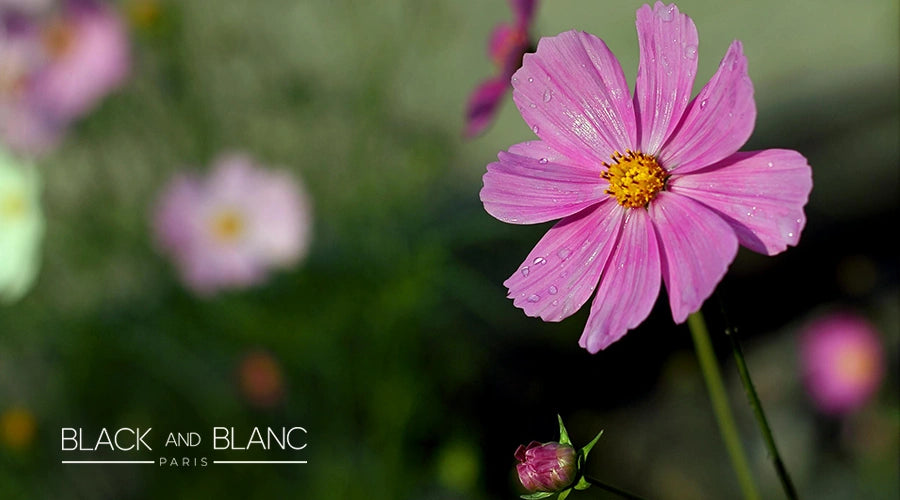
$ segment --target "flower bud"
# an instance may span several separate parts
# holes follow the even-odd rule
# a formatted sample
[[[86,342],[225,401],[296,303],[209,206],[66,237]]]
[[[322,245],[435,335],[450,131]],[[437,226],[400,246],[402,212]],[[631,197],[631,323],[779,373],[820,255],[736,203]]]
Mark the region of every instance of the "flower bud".
[[[575,448],[571,445],[552,442],[543,444],[533,441],[527,446],[519,446],[515,453],[515,458],[520,462],[516,465],[520,482],[530,492],[556,492],[564,490],[572,484],[576,477],[577,471],[577,460]]]

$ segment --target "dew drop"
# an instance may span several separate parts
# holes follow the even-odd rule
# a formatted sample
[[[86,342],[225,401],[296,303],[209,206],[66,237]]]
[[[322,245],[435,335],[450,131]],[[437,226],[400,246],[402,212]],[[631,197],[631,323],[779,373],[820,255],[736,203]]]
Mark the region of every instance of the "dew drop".
[[[535,303],[539,301],[540,299],[539,295],[533,294],[528,297],[528,302]]]
[[[539,164],[546,164],[548,163],[548,159],[546,158],[540,158],[539,160]]]
[[[558,304],[558,300],[553,300],[552,304],[553,306],[557,306]]]
[[[673,4],[662,10],[658,10],[656,14],[661,20],[665,22],[669,22],[673,20],[674,16],[675,5]]]
[[[561,248],[557,253],[558,257],[562,260],[566,260],[570,255],[571,254],[571,250],[567,248]]]
[[[558,293],[558,288],[555,286],[551,285],[548,290],[548,292],[550,295],[554,295]]]
[[[695,59],[697,55],[697,46],[692,44],[684,47],[683,55],[687,59]]]
[[[771,168],[775,165],[771,161],[767,163],[767,165],[770,169]]]
[[[544,91],[543,96],[543,102],[547,103],[551,101],[552,97],[552,92],[548,89]]]
[[[792,232],[788,232],[787,235],[790,239],[791,238],[794,236],[794,233]]]
[[[539,132],[539,127],[536,125],[532,127],[532,130],[534,134],[538,134]]]
[[[546,262],[545,258],[541,257],[538,257],[533,260],[533,264],[536,265],[541,265],[546,263]]]
[[[529,83],[533,83],[534,80],[533,77],[529,77],[528,80]]]
[[[529,275],[530,271],[529,267],[527,266],[526,266],[521,269],[521,272],[523,276],[523,277],[527,277]]]
[[[708,102],[708,99],[702,99],[700,103],[700,108],[703,109],[707,106]]]
[[[533,103],[529,103],[529,107],[533,109],[537,107],[536,106],[535,103],[531,102]]]

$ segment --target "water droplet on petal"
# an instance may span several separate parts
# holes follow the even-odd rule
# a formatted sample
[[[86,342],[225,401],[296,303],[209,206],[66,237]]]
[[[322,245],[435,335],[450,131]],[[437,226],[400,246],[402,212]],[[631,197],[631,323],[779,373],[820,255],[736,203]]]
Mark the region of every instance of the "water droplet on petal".
[[[529,275],[530,271],[529,267],[527,266],[526,266],[521,269],[521,272],[523,276],[523,277],[527,277]]]
[[[551,101],[552,97],[552,92],[548,89],[544,91],[543,96],[543,102],[547,103]]]
[[[697,55],[697,51],[698,49],[696,45],[691,44],[684,47],[683,55],[687,59],[695,59]]]
[[[665,8],[656,12],[657,16],[664,22],[669,22],[673,20],[674,16],[675,5],[673,4]]]
[[[533,109],[537,107],[536,106],[535,103],[531,102],[533,103],[529,103],[529,107]]]
[[[558,293],[558,288],[555,286],[551,285],[548,290],[548,292],[550,295],[554,295]]]
[[[553,306],[557,306],[558,304],[558,300],[553,300],[552,304]]]
[[[767,163],[767,165],[770,169],[771,168],[775,165],[771,161]]]
[[[539,295],[533,294],[528,297],[528,302],[535,303],[539,301],[540,299]]]
[[[700,103],[700,108],[703,109],[707,106],[708,102],[708,99],[702,99]]]
[[[536,265],[541,265],[545,263],[547,263],[546,262],[545,258],[542,257],[538,257],[533,260],[533,264]]]
[[[546,164],[548,163],[548,159],[546,158],[540,158],[539,160],[539,164]]]
[[[532,130],[534,134],[538,134],[539,132],[539,127],[536,125],[532,127]]]
[[[534,80],[533,77],[529,77],[528,80],[529,83],[533,83]]]
[[[570,255],[571,254],[571,250],[567,248],[561,248],[557,253],[558,257],[562,260],[566,260]]]

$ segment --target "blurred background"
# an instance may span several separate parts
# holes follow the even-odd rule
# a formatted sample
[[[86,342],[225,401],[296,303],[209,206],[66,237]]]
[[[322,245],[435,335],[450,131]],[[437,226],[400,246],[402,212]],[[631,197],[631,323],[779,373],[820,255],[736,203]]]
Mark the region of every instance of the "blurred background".
[[[489,217],[478,198],[483,173],[498,151],[531,138],[507,92],[489,129],[474,140],[463,138],[466,103],[475,86],[498,72],[485,51],[493,26],[513,20],[505,0],[261,1],[130,0],[108,4],[126,28],[131,59],[126,77],[86,111],[68,120],[51,148],[12,155],[39,171],[45,229],[36,280],[25,295],[0,307],[0,498],[115,499],[177,498],[506,499],[520,495],[512,454],[520,443],[557,440],[557,413],[579,446],[604,429],[587,465],[591,475],[650,499],[737,499],[739,490],[722,444],[685,325],[674,325],[664,298],[642,325],[605,351],[592,356],[577,345],[588,311],[560,323],[543,323],[514,308],[502,285],[550,225],[512,226]],[[757,127],[745,149],[799,149],[813,167],[814,185],[801,244],[774,258],[742,250],[705,310],[752,465],[765,499],[782,495],[739,383],[723,327],[736,328],[786,465],[804,499],[897,499],[900,440],[897,357],[900,332],[896,222],[898,215],[898,59],[898,2],[886,0],[851,2],[828,0],[729,2],[684,0],[677,5],[695,21],[700,36],[697,90],[707,82],[732,39],[742,39],[756,93]],[[184,285],[177,267],[154,236],[153,213],[168,182],[185,169],[204,176],[228,152],[242,152],[270,170],[287,172],[303,184],[309,200],[311,228],[305,257],[255,286],[197,295]],[[151,427],[158,433],[295,425],[308,429],[307,465],[178,467],[61,465],[60,428]],[[825,411],[805,388],[801,355],[804,333],[835,310],[861,318],[876,333],[884,370],[873,393],[847,409]],[[534,39],[574,28],[600,35],[617,56],[632,87],[638,60],[634,1],[550,0],[539,3],[530,32]],[[0,8],[39,9],[52,2],[9,1]],[[594,487],[569,498],[616,498]],[[188,450],[182,456],[213,456]]]

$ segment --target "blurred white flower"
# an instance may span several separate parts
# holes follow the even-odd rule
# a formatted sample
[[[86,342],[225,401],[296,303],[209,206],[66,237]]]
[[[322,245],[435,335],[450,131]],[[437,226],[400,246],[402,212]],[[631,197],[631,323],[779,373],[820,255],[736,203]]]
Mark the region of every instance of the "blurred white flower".
[[[44,231],[45,224],[40,202],[41,179],[34,166],[22,164],[0,149],[0,302],[9,303],[19,299],[28,291],[36,276],[41,262],[40,246]]]

